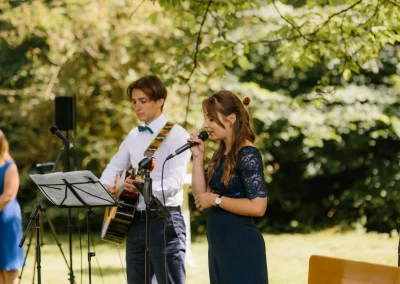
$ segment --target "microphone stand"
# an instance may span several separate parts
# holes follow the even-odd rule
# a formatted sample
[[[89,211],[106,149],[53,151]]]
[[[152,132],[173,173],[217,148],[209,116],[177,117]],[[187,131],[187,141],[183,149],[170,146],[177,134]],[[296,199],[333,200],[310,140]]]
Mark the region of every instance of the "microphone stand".
[[[73,266],[73,262],[72,255],[73,257],[72,246],[72,225],[71,209],[69,206],[68,211],[68,227],[69,243],[70,263],[70,277],[69,279],[71,284],[75,283],[74,279]],[[67,153],[67,172],[70,172],[70,148],[68,144]],[[69,132],[67,129],[67,138],[69,141]],[[89,215],[88,213],[88,217],[89,219]],[[65,145],[64,142],[63,145]]]
[[[40,219],[39,212],[41,212],[42,208],[41,203],[43,199],[43,194],[41,194],[39,199],[37,203],[32,211],[30,215],[30,219],[19,244],[19,247],[22,247],[24,243],[32,225],[32,224],[35,219],[36,239],[36,256],[37,272],[37,276],[38,284],[41,284],[41,251],[39,239],[40,239]],[[57,157],[51,172],[52,173],[54,172],[57,165],[60,159],[61,155],[65,148],[65,147],[64,143]]]
[[[146,169],[145,174],[143,190],[143,195],[146,207],[145,211],[146,213],[146,225],[145,229],[146,233],[145,256],[145,284],[149,284],[151,283],[150,270],[151,265],[150,260],[150,227],[151,215],[150,217],[151,211],[150,207],[152,200],[152,180],[150,176],[150,170]]]
[[[146,233],[145,254],[145,284],[151,284],[151,276],[150,269],[151,265],[150,258],[150,229],[151,213],[152,211],[161,213],[158,215],[166,219],[171,216],[169,212],[161,203],[157,198],[153,196],[152,191],[152,180],[150,176],[150,173],[153,169],[155,165],[155,157],[145,157],[139,164],[140,168],[144,169],[144,183],[133,183],[136,187],[143,196],[146,207],[145,211],[146,213],[146,222],[145,229]]]

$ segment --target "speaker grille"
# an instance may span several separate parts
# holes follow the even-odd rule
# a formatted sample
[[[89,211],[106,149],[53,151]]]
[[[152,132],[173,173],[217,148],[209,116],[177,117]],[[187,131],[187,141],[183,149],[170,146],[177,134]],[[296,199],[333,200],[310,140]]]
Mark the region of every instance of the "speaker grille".
[[[76,117],[75,106],[75,97],[73,96],[59,96],[55,98],[55,123],[61,131],[62,130],[75,130],[76,126],[76,122],[75,115]]]

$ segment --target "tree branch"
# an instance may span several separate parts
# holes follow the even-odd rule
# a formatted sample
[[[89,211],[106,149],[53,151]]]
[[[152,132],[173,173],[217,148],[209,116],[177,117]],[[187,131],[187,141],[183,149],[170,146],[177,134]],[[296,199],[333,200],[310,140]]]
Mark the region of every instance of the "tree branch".
[[[199,31],[197,35],[197,39],[196,43],[195,52],[193,60],[193,67],[190,74],[189,75],[186,79],[186,82],[188,82],[197,67],[197,57],[199,52],[199,48],[201,41],[201,35],[202,29],[205,23],[206,18],[209,11],[212,0],[209,0],[204,16],[201,23]]]
[[[400,7],[400,4],[396,3],[395,2],[391,0],[387,0],[388,2],[395,6]]]
[[[375,8],[375,10],[372,16],[365,21],[365,22],[360,25],[361,26],[368,24],[368,22],[369,22],[374,18],[377,16],[379,9],[381,5],[381,3],[379,0],[378,3]]]
[[[278,43],[286,40],[289,41],[297,39],[302,37],[301,35],[298,35],[294,36],[285,38],[281,38],[270,40],[262,40],[249,42],[250,45],[252,45],[260,43],[270,44],[274,43]]]
[[[45,96],[47,98],[48,98],[56,81],[58,77],[58,75],[61,69],[61,66],[57,66],[55,71],[54,71],[52,76],[46,89]]]
[[[359,0],[350,6],[329,16],[327,20],[323,22],[321,26],[312,32],[307,34],[305,34],[301,33],[300,29],[297,27],[283,16],[280,12],[275,3],[275,0],[273,0],[273,3],[277,11],[282,19],[283,19],[293,27],[299,34],[300,35],[285,38],[281,38],[272,40],[264,40],[252,42],[249,42],[249,44],[265,43],[268,44],[277,43],[282,41],[289,40],[287,41],[294,40],[299,38],[303,38],[311,42],[317,42],[320,40],[313,40],[308,37],[313,36],[314,36],[325,26],[329,23],[331,19],[343,13],[345,13],[353,8],[357,5],[361,3],[363,0]],[[321,42],[327,43],[331,41],[329,41],[325,40]],[[388,0],[386,1],[390,1],[392,0]]]
[[[189,111],[190,99],[192,91],[191,85],[189,84],[187,84],[189,88],[189,90],[187,102],[185,116],[183,127],[186,128],[187,126],[187,120]]]
[[[184,122],[184,126],[186,126],[187,122],[187,118],[189,111],[190,99],[192,91],[192,89],[189,83],[189,81],[194,72],[197,67],[197,57],[199,52],[199,48],[201,41],[201,33],[207,17],[208,12],[209,12],[212,1],[213,0],[209,0],[208,4],[198,32],[197,37],[195,52],[193,60],[193,67],[189,75],[185,80],[189,88],[189,92],[187,102],[185,118]]]
[[[344,49],[344,63],[342,72],[339,73],[340,77],[342,77],[346,67],[347,66],[348,58],[347,53],[348,55],[347,48],[347,39],[345,39],[345,32],[343,28],[343,24],[346,16],[346,12],[345,12],[342,18],[341,25],[340,24],[341,36],[343,41]]]
[[[140,7],[145,1],[146,0],[142,0],[142,2],[136,7],[134,11],[130,14],[129,19],[132,19],[132,17],[137,11]]]
[[[313,32],[307,35],[314,35],[318,33],[323,27],[329,23],[331,19],[343,13],[345,13],[353,8],[357,5],[361,3],[364,0],[358,0],[358,1],[346,8],[340,11],[329,16],[327,20],[317,29]]]
[[[282,19],[288,23],[298,32],[300,36],[308,41],[313,41],[311,40],[310,40],[303,34],[302,33],[298,27],[297,27],[291,22],[282,15],[280,11],[276,5],[275,0],[272,0],[272,2],[276,10]]]
[[[21,96],[25,96],[32,95],[30,96],[34,97],[38,96],[36,94],[38,90],[34,87],[29,87],[27,88],[14,90],[12,89],[0,89],[0,96],[16,96],[20,95]]]

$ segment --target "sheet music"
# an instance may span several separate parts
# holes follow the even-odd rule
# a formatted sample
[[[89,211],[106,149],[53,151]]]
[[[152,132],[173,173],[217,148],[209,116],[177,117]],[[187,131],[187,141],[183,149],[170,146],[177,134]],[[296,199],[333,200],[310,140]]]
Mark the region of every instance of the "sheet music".
[[[30,175],[31,178],[36,184],[44,195],[56,206],[74,207],[101,206],[112,206],[116,204],[114,200],[95,175],[90,171],[76,171],[72,172],[59,172],[47,174],[38,174]],[[66,182],[70,185],[71,186],[67,186]]]

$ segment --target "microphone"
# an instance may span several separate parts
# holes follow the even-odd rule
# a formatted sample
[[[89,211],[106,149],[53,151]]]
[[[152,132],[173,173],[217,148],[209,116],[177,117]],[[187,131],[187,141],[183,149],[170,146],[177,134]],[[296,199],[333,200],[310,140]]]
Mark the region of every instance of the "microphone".
[[[74,147],[72,143],[70,143],[68,139],[63,135],[62,134],[57,126],[54,125],[50,127],[50,132],[58,137],[62,140],[64,145],[70,148],[70,149]]]
[[[192,141],[190,141],[178,149],[173,153],[169,155],[166,159],[167,160],[168,160],[190,148],[196,144],[197,144],[196,142]],[[208,131],[203,131],[199,133],[198,137],[203,141],[207,140],[209,136],[207,132]]]

